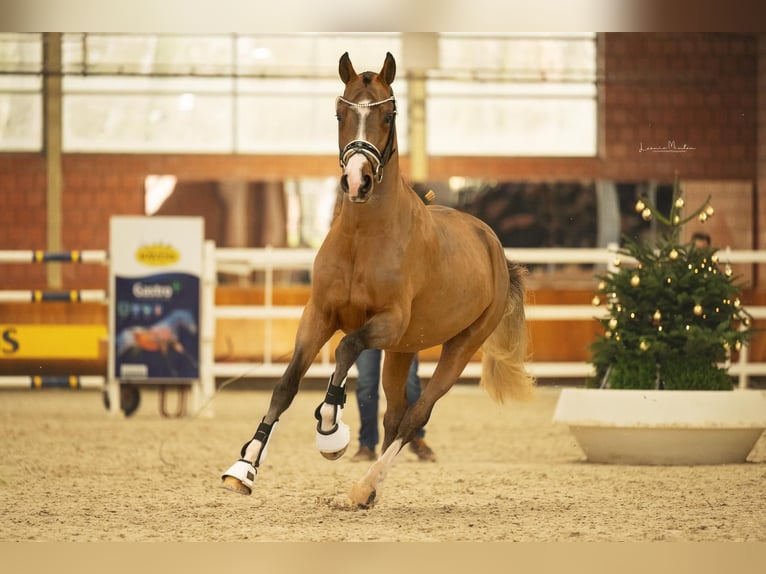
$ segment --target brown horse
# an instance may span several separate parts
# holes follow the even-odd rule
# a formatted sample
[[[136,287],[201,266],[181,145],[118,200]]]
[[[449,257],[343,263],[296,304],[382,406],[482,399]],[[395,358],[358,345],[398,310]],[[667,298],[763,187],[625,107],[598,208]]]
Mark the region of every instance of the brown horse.
[[[486,224],[467,214],[438,205],[426,206],[400,175],[395,124],[396,102],[391,86],[397,69],[393,56],[387,53],[381,72],[356,73],[346,52],[339,60],[339,75],[346,89],[336,102],[339,136],[342,198],[336,208],[335,218],[314,262],[312,293],[300,320],[292,360],[274,389],[270,405],[253,438],[241,448],[241,458],[223,474],[224,487],[250,495],[259,464],[263,462],[269,439],[281,414],[290,406],[304,375],[322,347],[338,329],[345,333],[336,350],[336,365],[324,400],[317,408],[317,447],[325,458],[336,459],[343,455],[350,440],[349,428],[341,419],[347,373],[363,349],[384,348],[383,385],[387,403],[382,454],[350,492],[351,501],[363,508],[373,505],[378,485],[400,451],[427,422],[437,400],[452,387],[473,355],[482,348],[482,383],[495,400],[528,398],[534,383],[523,364],[526,353],[523,268],[508,262],[498,238]],[[406,377],[416,351],[442,344],[439,363],[417,402],[408,408],[405,389]]]

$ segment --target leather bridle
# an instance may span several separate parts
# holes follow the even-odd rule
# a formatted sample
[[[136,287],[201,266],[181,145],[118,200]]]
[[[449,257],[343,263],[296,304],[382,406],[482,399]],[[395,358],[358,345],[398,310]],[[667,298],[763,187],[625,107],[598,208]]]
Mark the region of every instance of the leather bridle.
[[[385,145],[382,152],[373,144],[365,140],[356,139],[349,142],[339,153],[339,162],[341,167],[345,170],[347,163],[352,156],[358,153],[363,154],[369,161],[373,169],[373,173],[376,183],[381,183],[383,175],[383,169],[389,160],[394,151],[395,122],[396,110],[396,100],[393,94],[385,99],[373,102],[357,103],[348,100],[339,95],[336,101],[336,107],[338,102],[342,102],[353,108],[370,108],[381,105],[388,102],[393,102],[394,106],[393,112],[394,116],[387,138]]]

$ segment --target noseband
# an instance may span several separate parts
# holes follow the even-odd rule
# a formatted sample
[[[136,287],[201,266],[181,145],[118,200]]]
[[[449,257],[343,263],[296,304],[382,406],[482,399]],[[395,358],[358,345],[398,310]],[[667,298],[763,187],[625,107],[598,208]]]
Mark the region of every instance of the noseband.
[[[393,145],[395,130],[395,123],[392,122],[383,152],[379,151],[375,145],[365,140],[354,139],[350,142],[340,151],[339,156],[340,166],[345,170],[347,163],[352,156],[358,153],[363,154],[368,160],[373,168],[373,172],[376,183],[381,183],[383,175],[383,169],[389,160],[394,151]],[[339,95],[335,103],[342,102],[353,108],[371,108],[389,102],[393,102],[394,106],[393,115],[397,115],[395,95],[379,101],[367,103],[358,103],[352,102]]]

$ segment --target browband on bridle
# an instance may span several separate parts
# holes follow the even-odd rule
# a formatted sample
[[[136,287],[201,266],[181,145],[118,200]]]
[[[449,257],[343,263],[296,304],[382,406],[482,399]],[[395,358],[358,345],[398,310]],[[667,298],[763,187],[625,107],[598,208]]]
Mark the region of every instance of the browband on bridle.
[[[378,101],[374,102],[362,103],[357,103],[350,101],[346,99],[341,96],[338,96],[336,101],[341,101],[352,107],[356,107],[369,108],[378,106],[393,100],[395,107],[395,96],[392,94],[391,96],[383,100]],[[393,112],[396,113],[396,108]]]
[[[340,165],[344,170],[350,157],[357,153],[361,153],[369,160],[373,167],[373,171],[376,183],[381,183],[383,175],[383,169],[393,153],[393,143],[395,131],[395,123],[392,123],[383,152],[380,152],[375,145],[365,140],[353,140],[347,144],[339,154],[339,159]],[[352,107],[363,108],[371,108],[389,102],[394,102],[394,116],[397,113],[395,96],[393,95],[383,100],[365,103],[358,103],[352,102],[340,96],[337,97],[336,104],[340,101]]]

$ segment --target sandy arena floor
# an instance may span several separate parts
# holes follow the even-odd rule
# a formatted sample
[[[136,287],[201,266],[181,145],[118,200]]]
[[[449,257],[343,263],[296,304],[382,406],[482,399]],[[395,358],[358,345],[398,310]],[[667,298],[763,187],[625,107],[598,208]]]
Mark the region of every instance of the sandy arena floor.
[[[439,457],[437,463],[421,463],[406,449],[385,481],[373,510],[351,508],[346,493],[366,469],[364,463],[351,463],[359,423],[352,394],[344,418],[352,427],[353,440],[345,457],[331,463],[315,451],[313,411],[324,392],[305,388],[281,420],[251,497],[234,494],[220,488],[219,475],[237,458],[240,445],[252,435],[268,403],[270,392],[226,388],[215,397],[215,418],[169,419],[160,417],[156,391],[142,389],[142,408],[131,418],[109,416],[98,393],[86,391],[0,392],[0,541],[693,541],[766,541],[766,436],[762,436],[745,464],[709,467],[637,467],[588,464],[566,427],[551,423],[559,389],[541,386],[535,402],[497,406],[480,388],[460,384],[437,404],[426,436]]]

